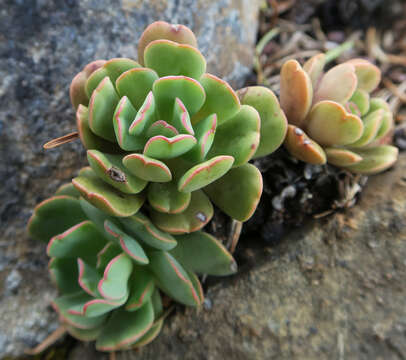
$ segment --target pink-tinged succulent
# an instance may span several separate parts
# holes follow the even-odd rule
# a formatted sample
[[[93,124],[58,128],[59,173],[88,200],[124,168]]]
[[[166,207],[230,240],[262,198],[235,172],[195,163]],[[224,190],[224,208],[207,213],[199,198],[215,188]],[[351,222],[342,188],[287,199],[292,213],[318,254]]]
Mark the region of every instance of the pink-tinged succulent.
[[[29,224],[29,231],[32,237],[48,242],[48,254],[51,258],[50,271],[62,295],[53,304],[68,332],[79,339],[96,341],[96,347],[104,352],[144,345],[158,335],[164,316],[159,291],[184,305],[199,306],[203,300],[202,288],[196,274],[227,275],[236,272],[236,264],[232,256],[217,239],[201,230],[213,217],[213,203],[236,221],[245,221],[251,217],[257,206],[262,192],[262,179],[259,169],[247,162],[254,157],[264,156],[276,150],[282,143],[287,131],[287,121],[274,94],[264,87],[250,87],[235,92],[226,82],[206,72],[206,60],[196,47],[196,40],[191,30],[183,26],[157,22],[147,28],[140,39],[138,51],[139,61],[121,58],[91,62],[73,79],[70,90],[71,101],[76,110],[78,134],[87,151],[89,167],[83,168],[72,182],[60,188],[55,195],[37,206]]]
[[[327,162],[355,173],[366,174],[374,174],[382,171],[393,165],[397,159],[398,151],[396,147],[383,144],[383,140],[393,128],[393,116],[387,103],[379,98],[371,97],[371,93],[376,89],[380,82],[381,72],[376,66],[363,59],[354,59],[338,65],[325,72],[325,54],[318,54],[310,59],[302,66],[295,60],[290,60],[285,63],[281,70],[280,96],[281,106],[287,117],[289,124],[287,135],[284,144],[288,151],[295,157],[303,161],[314,164],[323,164]]]

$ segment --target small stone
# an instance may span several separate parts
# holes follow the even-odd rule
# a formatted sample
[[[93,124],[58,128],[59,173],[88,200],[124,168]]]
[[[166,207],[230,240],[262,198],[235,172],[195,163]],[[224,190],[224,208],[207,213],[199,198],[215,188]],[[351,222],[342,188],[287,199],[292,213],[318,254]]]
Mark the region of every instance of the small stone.
[[[5,284],[5,292],[8,293],[17,293],[17,291],[21,283],[22,279],[22,275],[17,271],[19,270],[13,269],[9,274],[6,279]]]

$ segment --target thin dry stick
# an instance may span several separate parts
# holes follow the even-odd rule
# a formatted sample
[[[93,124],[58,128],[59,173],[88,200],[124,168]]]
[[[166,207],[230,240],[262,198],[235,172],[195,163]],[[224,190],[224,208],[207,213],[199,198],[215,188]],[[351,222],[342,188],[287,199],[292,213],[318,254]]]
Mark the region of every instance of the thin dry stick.
[[[229,248],[230,252],[230,253],[234,253],[235,250],[239,240],[242,228],[242,222],[235,220],[233,220],[232,223],[231,228],[231,232],[228,241],[227,247]]]
[[[73,141],[79,138],[79,133],[77,132],[73,132],[52,140],[43,145],[43,148],[46,149],[51,149],[59,146]]]
[[[406,93],[403,89],[403,92],[401,88],[402,83],[400,86],[396,86],[390,79],[386,78],[382,79],[383,83],[386,87],[388,89],[397,97],[403,102],[406,103]]]
[[[112,360],[116,360],[116,355],[114,351],[112,352],[110,352],[109,355],[109,359]]]
[[[30,355],[36,355],[42,352],[52,345],[63,336],[66,332],[66,328],[63,325],[58,328],[45,339],[44,341],[34,348],[25,350],[25,354]]]

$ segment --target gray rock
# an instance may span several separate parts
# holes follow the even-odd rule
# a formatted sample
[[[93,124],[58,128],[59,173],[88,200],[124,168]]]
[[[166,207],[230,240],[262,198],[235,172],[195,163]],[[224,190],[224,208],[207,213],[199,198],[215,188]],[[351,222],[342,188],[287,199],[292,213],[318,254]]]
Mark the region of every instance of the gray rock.
[[[116,354],[119,360],[181,359],[190,360],[233,359],[240,360],[263,359],[287,360],[320,359],[394,360],[406,358],[405,332],[406,328],[406,183],[404,175],[406,171],[406,154],[402,154],[396,169],[370,179],[360,203],[351,210],[314,223],[289,235],[280,246],[270,249],[250,249],[255,265],[252,269],[243,268],[238,276],[227,279],[209,290],[206,295],[210,300],[212,307],[203,307],[198,313],[194,310],[179,311],[167,320],[162,333],[154,342],[137,352],[124,352]],[[89,360],[107,358],[84,345],[79,345],[71,355],[70,360],[81,359],[85,356]],[[372,239],[377,246],[369,246]]]
[[[2,0],[0,10],[0,197],[0,342],[7,344],[0,347],[0,358],[6,355],[21,355],[24,349],[41,341],[56,325],[56,316],[47,306],[55,294],[47,274],[47,260],[44,244],[39,244],[27,238],[25,227],[35,205],[52,194],[61,183],[69,181],[85,160],[84,152],[79,142],[69,144],[60,149],[44,152],[41,146],[50,139],[75,130],[74,113],[69,102],[68,91],[70,80],[87,63],[98,58],[109,58],[121,56],[136,57],[137,40],[145,27],[156,19],[188,25],[196,32],[201,50],[208,59],[208,71],[225,78],[237,87],[242,85],[252,66],[252,56],[257,26],[258,0],[175,0],[159,1],[125,0],[119,1],[97,0]]]

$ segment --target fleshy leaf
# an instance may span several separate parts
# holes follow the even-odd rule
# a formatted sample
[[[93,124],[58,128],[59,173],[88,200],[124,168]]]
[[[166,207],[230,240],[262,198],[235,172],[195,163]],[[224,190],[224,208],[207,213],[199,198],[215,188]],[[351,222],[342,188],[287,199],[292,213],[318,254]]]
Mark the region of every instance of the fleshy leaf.
[[[142,104],[129,128],[129,134],[135,136],[140,136],[144,135],[146,131],[150,126],[156,119],[156,115],[155,108],[156,110],[155,99],[154,94],[150,91]]]
[[[324,149],[329,163],[340,167],[343,167],[357,163],[359,163],[362,159],[362,157],[356,153],[350,150],[343,148],[328,148]]]
[[[368,61],[364,59],[359,58],[355,59],[352,59],[346,62],[346,64],[350,64],[355,67],[355,71],[358,81],[358,88],[366,91],[369,93],[376,89],[380,82],[381,78],[381,72],[379,68]]]
[[[95,71],[104,65],[105,60],[96,60],[86,65],[83,70],[76,75],[73,79],[70,86],[70,96],[71,102],[74,108],[77,110],[80,104],[87,106],[89,101],[89,98],[86,93],[85,88],[86,82],[89,76]]]
[[[97,227],[99,231],[103,234],[104,234],[104,221],[107,219],[111,221],[113,221],[114,218],[106,213],[102,211],[81,197],[79,200],[80,205],[83,211],[86,215]]]
[[[177,184],[174,182],[167,182],[165,183],[151,183],[148,188],[147,197],[149,204],[156,210],[161,212],[174,214],[179,213],[185,210],[189,204],[191,199],[190,193],[187,193],[178,191]]]
[[[206,72],[206,61],[200,51],[194,47],[186,44],[181,44],[168,40],[162,39],[160,40],[155,40],[149,43],[144,52],[144,60],[146,67],[154,69],[160,77],[172,75],[182,75],[196,79],[198,79]]]
[[[142,307],[145,303],[149,301],[155,289],[154,280],[153,276],[148,270],[143,267],[136,267],[133,272],[133,276],[131,277],[129,282],[130,286],[130,296],[124,308],[128,311],[135,311]]]
[[[96,340],[99,336],[102,330],[102,326],[97,327],[93,329],[80,329],[70,325],[66,324],[65,323],[65,327],[68,333],[75,338],[79,340],[87,342],[87,341],[91,341]]]
[[[228,172],[232,166],[234,162],[234,158],[232,156],[224,155],[213,157],[213,158],[204,162],[194,166],[187,171],[179,180],[178,185],[178,190],[182,192],[191,192],[202,188],[218,179]]]
[[[356,173],[370,175],[378,173],[383,171],[387,169],[393,165],[396,161],[398,156],[398,148],[391,146],[387,145],[378,146],[364,149],[357,149],[356,152],[364,159],[356,164],[345,167],[350,171]]]
[[[91,317],[87,317],[80,315],[73,314],[69,312],[73,310],[82,309],[85,303],[93,299],[92,297],[82,291],[81,292],[72,294],[65,295],[58,298],[52,302],[54,309],[58,312],[62,319],[62,322],[65,322],[70,325],[80,329],[93,329],[98,327],[104,323],[106,319],[108,314],[104,314],[99,316]]]
[[[131,69],[138,68],[140,67],[140,64],[135,61],[131,59],[125,58],[114,58],[107,61],[106,62],[103,66],[103,67],[106,71],[112,83],[115,84],[120,75],[127,71]]]
[[[167,123],[167,122],[163,120],[159,120],[155,122],[149,127],[149,128],[147,132],[147,137],[150,138],[159,135],[161,135],[168,138],[173,137],[179,134],[178,130],[173,126]]]
[[[149,262],[148,258],[145,253],[143,249],[137,241],[137,240],[130,236],[124,232],[116,225],[108,220],[106,220],[104,224],[104,228],[110,239],[114,242],[118,243],[126,254],[137,263],[143,265],[148,264]]]
[[[216,135],[212,146],[209,153],[208,157],[212,157],[220,155],[231,155],[234,159],[233,167],[239,166],[249,161],[259,147],[261,119],[256,109],[248,105],[242,105],[239,112],[225,123],[219,126],[216,131]]]
[[[187,27],[183,25],[177,24],[170,24],[166,22],[162,21],[158,21],[149,25],[144,31],[140,38],[138,45],[138,59],[141,64],[144,64],[144,52],[149,43],[156,40],[165,39],[170,40],[176,42],[180,44],[188,44],[194,47],[197,47],[197,41],[195,36],[193,32]]]
[[[97,286],[102,276],[97,272],[97,270],[82,260],[82,259],[78,258],[77,263],[79,271],[78,278],[78,282],[80,286],[84,291],[90,295],[95,297],[98,295],[97,290]]]
[[[133,153],[135,154],[126,155],[123,159],[123,164],[130,172],[138,177],[147,181],[158,182],[166,182],[171,181],[172,175],[170,170],[165,163],[155,159],[146,156],[142,154]]]
[[[184,76],[167,76],[155,81],[153,85],[153,91],[159,113],[159,118],[169,122],[173,117],[174,106],[176,98],[179,98],[188,110],[190,116],[192,116],[201,108],[205,101],[206,97],[205,91],[200,83],[194,79]]]
[[[146,244],[154,248],[162,250],[169,250],[173,248],[177,243],[175,239],[169,234],[158,229],[146,216],[139,212],[131,217],[121,218],[119,219],[121,224],[124,226],[125,231],[144,242]]]
[[[389,132],[393,127],[394,124],[393,115],[389,106],[383,99],[379,98],[372,98],[370,101],[370,105],[369,112],[372,112],[378,109],[382,109],[384,110],[384,114],[381,126],[376,136],[376,140],[378,140],[382,138],[389,133]]]
[[[126,96],[130,101],[133,106],[138,110],[142,105],[146,97],[151,90],[153,85],[154,81],[158,79],[158,75],[152,69],[144,68],[134,68],[123,73],[116,81],[116,88],[118,93],[121,97]]]
[[[325,100],[328,100],[344,104],[351,98],[357,87],[357,77],[355,73],[355,68],[351,64],[345,63],[333,67],[323,76],[314,94],[314,103]]]
[[[78,271],[77,262],[75,258],[52,258],[50,261],[48,266],[51,278],[54,282],[61,293],[67,294],[77,292],[81,290],[77,281],[78,277]]]
[[[316,142],[311,139],[299,128],[293,125],[289,125],[288,128],[287,135],[285,139],[284,145],[291,155],[296,158],[305,162],[316,165],[321,165],[326,163],[326,155],[323,149]]]
[[[176,259],[167,252],[158,251],[154,251],[149,254],[151,262],[150,264],[150,268],[157,280],[158,285],[164,292],[177,301],[186,305],[192,306],[196,306],[200,305],[200,298],[186,272]]]
[[[87,302],[83,307],[82,313],[87,317],[91,317],[98,316],[108,313],[124,304],[127,299],[127,294],[123,298],[115,301],[103,299],[97,298],[99,299],[93,299]]]
[[[178,98],[176,98],[174,104],[173,118],[171,122],[180,133],[184,133],[192,135],[194,135],[194,131],[192,126],[191,123],[189,114],[185,106],[182,101]]]
[[[233,274],[237,271],[237,266],[235,261],[232,256],[218,240],[209,234],[201,231],[178,236],[176,238],[178,245],[170,251],[170,254],[178,260],[185,268],[200,274],[204,274],[222,276]]]
[[[213,114],[202,120],[194,126],[195,133],[195,137],[197,141],[196,145],[188,152],[181,157],[194,162],[200,162],[204,160],[206,156],[212,145],[215,135],[217,124],[217,118],[216,114]]]
[[[86,260],[91,259],[94,255],[94,253],[99,251],[106,245],[106,240],[91,221],[86,220],[73,226],[62,233],[51,238],[47,247],[47,252],[48,256],[58,258],[75,258],[80,257]]]
[[[375,139],[383,121],[384,111],[383,109],[378,109],[373,112],[369,113],[364,119],[363,117],[364,129],[362,135],[357,141],[349,145],[351,147],[362,147],[367,145]]]
[[[187,269],[185,269],[185,271],[189,277],[194,288],[196,293],[197,293],[200,303],[200,305],[203,304],[204,300],[204,294],[202,286],[198,277],[195,273]]]
[[[111,81],[108,77],[105,77],[94,91],[91,97],[89,105],[89,127],[95,134],[107,140],[114,142],[116,141],[113,125],[113,117],[114,111],[119,101],[119,98]]]
[[[354,93],[349,102],[346,106],[348,112],[351,112],[358,116],[363,116],[368,113],[370,105],[370,99],[369,95],[366,91],[359,89],[357,89]],[[355,104],[355,109],[354,107]]]
[[[45,200],[36,206],[32,215],[28,223],[28,231],[31,237],[41,241],[47,242],[54,236],[63,232],[74,225],[87,219],[81,208],[77,199],[69,196],[55,196]]]
[[[320,144],[325,146],[340,145],[345,145],[353,143],[361,137],[363,130],[363,122],[359,117],[352,114],[347,113],[345,109],[342,105],[332,101],[322,101],[313,106],[307,121],[307,133],[313,140]]]
[[[211,201],[229,216],[239,221],[246,221],[251,217],[256,209],[262,193],[263,182],[261,174],[257,168],[251,164],[247,163],[239,167],[233,168],[226,174],[218,180],[204,188],[205,193],[208,195]]]
[[[159,334],[162,328],[164,321],[164,319],[160,319],[154,322],[154,323],[148,332],[139,340],[135,343],[130,346],[133,348],[140,348],[145,346],[152,342]]]
[[[60,196],[64,195],[76,198],[80,198],[80,194],[76,189],[71,182],[69,183],[67,183],[60,186],[55,193],[55,196]]]
[[[135,117],[137,113],[135,109],[127,97],[123,97],[119,102],[113,115],[113,123],[116,139],[119,145],[123,150],[130,151],[140,150],[144,147],[147,140],[144,136],[132,136],[129,132],[130,127],[133,123]]]
[[[306,62],[303,66],[303,70],[309,75],[313,88],[317,88],[316,87],[321,76],[322,75],[325,64],[325,54],[320,53],[322,54],[319,54],[315,55],[308,60]]]
[[[73,179],[72,182],[84,198],[93,205],[110,215],[119,217],[126,216],[130,216],[136,213],[142,205],[144,201],[144,196],[137,194],[124,194],[104,182],[96,177],[80,176]]]
[[[149,139],[144,148],[144,155],[149,157],[161,159],[165,159],[177,157],[185,153],[191,149],[195,145],[197,141],[192,135],[185,134],[182,134],[169,138],[160,135],[156,136]]]
[[[313,90],[310,77],[302,68],[296,60],[289,60],[281,67],[280,94],[280,101],[281,107],[286,115],[289,123],[297,126],[301,126],[309,111],[312,103],[313,95]]]
[[[118,300],[124,298],[128,292],[128,280],[131,274],[133,268],[133,264],[130,257],[128,257],[124,252],[111,260],[105,269],[103,277],[100,281],[98,285],[98,290],[101,295],[105,298],[109,300]]]
[[[98,177],[115,188],[126,194],[135,194],[141,192],[146,187],[147,183],[145,180],[138,178],[130,173],[125,167],[122,162],[123,155],[118,155],[104,154],[97,150],[87,150],[87,157],[91,167]]]
[[[238,92],[239,97],[242,104],[251,106],[257,110],[260,116],[260,140],[259,145],[254,155],[254,158],[261,157],[272,153],[281,145],[286,135],[287,129],[287,119],[279,104],[278,100],[272,91],[267,88],[260,86],[254,86],[241,89]]]
[[[213,215],[213,207],[210,201],[204,193],[200,190],[192,192],[191,199],[188,207],[182,213],[176,214],[168,214],[151,210],[151,219],[158,228],[171,234],[180,234],[192,232],[199,230],[205,226],[209,222]]]
[[[211,74],[206,73],[201,77],[200,82],[203,87],[206,94],[206,100],[203,106],[198,113],[193,117],[194,112],[190,112],[189,107],[185,104],[192,117],[192,123],[194,125],[203,119],[214,113],[217,115],[217,121],[219,125],[236,115],[240,109],[240,103],[237,95],[228,83],[221,79]]]
[[[108,242],[106,246],[97,254],[97,261],[96,265],[98,270],[100,270],[104,271],[106,267],[112,259],[122,253],[122,249],[121,248],[118,244],[110,242]]]
[[[152,325],[154,320],[154,314],[151,302],[150,301],[137,311],[129,312],[121,309],[114,312],[107,322],[96,342],[96,349],[100,351],[115,351],[125,347],[135,342],[145,335]]]

